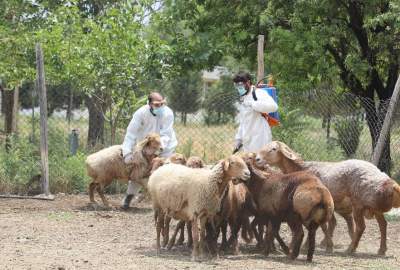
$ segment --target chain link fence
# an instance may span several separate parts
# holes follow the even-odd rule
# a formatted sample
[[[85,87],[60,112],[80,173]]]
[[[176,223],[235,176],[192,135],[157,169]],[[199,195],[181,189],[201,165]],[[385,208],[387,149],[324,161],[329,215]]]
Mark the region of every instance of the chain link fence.
[[[352,158],[371,160],[373,147],[373,134],[380,129],[389,100],[382,103],[357,97],[348,93],[338,94],[321,90],[315,90],[305,93],[297,94],[281,91],[279,99],[281,125],[272,128],[273,138],[284,142],[300,153],[305,160],[337,161]],[[129,118],[123,119],[113,135],[111,126],[105,117],[102,143],[92,147],[88,146],[89,112],[84,104],[79,108],[75,108],[69,118],[65,109],[53,111],[48,119],[50,189],[52,193],[63,192],[85,191],[89,180],[86,175],[84,161],[88,154],[109,145],[113,140],[117,144],[122,143]],[[175,122],[174,126],[178,141],[177,151],[188,157],[194,155],[200,156],[208,163],[212,163],[227,156],[232,153],[235,133],[238,125],[236,117],[238,105],[238,97],[234,90],[216,94],[212,98],[202,99],[200,108],[195,113],[187,113],[179,108],[173,108],[175,112]],[[0,141],[1,145],[0,158],[0,192],[27,193],[38,188],[32,185],[32,179],[40,175],[39,124],[39,109],[35,107],[19,110],[17,133],[10,138],[10,148],[5,152],[4,115],[0,118]],[[386,147],[383,157],[390,161],[388,167],[393,178],[400,181],[400,111],[397,107],[389,137],[390,147]],[[125,188],[116,184],[110,188],[117,192]]]

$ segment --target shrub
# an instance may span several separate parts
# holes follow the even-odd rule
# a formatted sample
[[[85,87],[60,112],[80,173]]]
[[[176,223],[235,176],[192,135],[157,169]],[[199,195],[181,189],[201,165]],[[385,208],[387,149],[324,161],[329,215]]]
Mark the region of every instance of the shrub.
[[[346,117],[340,117],[336,120],[334,124],[334,128],[337,133],[338,139],[338,143],[344,152],[347,157],[351,157],[355,154],[359,144],[360,139],[360,135],[363,129],[363,125],[362,120],[358,117],[353,115]]]

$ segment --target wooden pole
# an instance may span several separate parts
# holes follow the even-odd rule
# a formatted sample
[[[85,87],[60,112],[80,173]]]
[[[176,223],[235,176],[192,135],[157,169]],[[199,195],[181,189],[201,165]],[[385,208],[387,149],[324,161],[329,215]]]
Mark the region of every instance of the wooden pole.
[[[47,138],[48,133],[47,122],[47,101],[45,81],[43,54],[41,46],[38,42],[36,45],[36,53],[37,75],[37,84],[39,96],[40,114],[40,148],[41,156],[42,178],[42,192],[47,196],[49,196],[49,180],[48,157],[48,142]]]
[[[396,106],[398,102],[400,95],[400,74],[399,76],[396,83],[394,91],[390,100],[390,101],[383,125],[379,136],[378,141],[374,150],[372,158],[372,163],[377,166],[380,160],[388,134],[390,130],[391,123],[393,114],[395,113]]]
[[[257,58],[258,59],[257,78],[257,84],[260,80],[262,82],[259,83],[263,83],[261,80],[263,80],[264,76],[264,35],[259,35],[258,38]]]

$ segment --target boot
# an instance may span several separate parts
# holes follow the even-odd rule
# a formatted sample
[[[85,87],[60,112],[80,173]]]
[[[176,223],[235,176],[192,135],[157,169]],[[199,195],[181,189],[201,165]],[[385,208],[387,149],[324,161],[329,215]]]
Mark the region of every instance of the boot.
[[[128,194],[124,197],[123,206],[122,204],[122,209],[127,210],[129,207],[130,203],[132,200],[134,196],[133,194]]]

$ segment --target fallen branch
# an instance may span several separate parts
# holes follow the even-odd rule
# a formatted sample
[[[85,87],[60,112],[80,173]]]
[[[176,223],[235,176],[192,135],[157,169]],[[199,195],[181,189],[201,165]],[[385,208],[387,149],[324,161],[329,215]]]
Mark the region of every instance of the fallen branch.
[[[53,201],[55,198],[55,196],[51,194],[50,193],[47,197],[45,194],[42,194],[34,196],[15,195],[7,194],[0,194],[0,198],[4,198],[19,199],[28,199],[45,200],[49,200]]]

